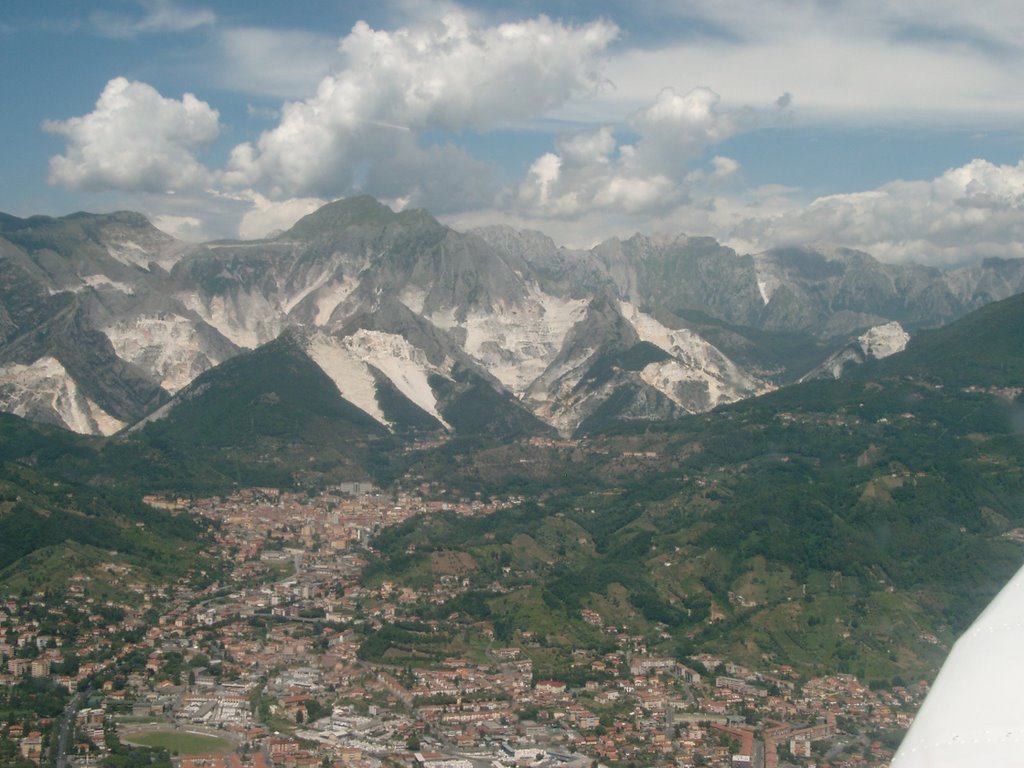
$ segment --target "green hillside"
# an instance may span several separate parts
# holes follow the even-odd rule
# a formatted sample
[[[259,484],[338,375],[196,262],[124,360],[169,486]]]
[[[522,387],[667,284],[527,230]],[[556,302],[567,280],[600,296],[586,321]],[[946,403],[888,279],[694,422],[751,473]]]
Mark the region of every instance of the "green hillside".
[[[342,398],[333,382],[307,357],[297,342],[286,334],[275,341],[237,357],[201,375],[177,400],[167,416],[150,421],[138,432],[112,444],[105,452],[109,461],[132,471],[146,488],[206,492],[236,485],[290,486],[303,476],[361,480],[380,468],[381,457],[398,445],[381,425]]]
[[[927,378],[935,375],[948,386],[982,385],[992,387],[1024,387],[1024,293],[986,306],[944,328],[923,332],[913,339],[904,353],[866,369],[862,374],[875,375],[876,370],[890,373],[901,373]]]
[[[143,504],[136,489],[123,483],[83,481],[84,476],[99,472],[101,465],[98,443],[57,429],[38,426],[4,413],[0,417],[0,583],[14,589],[33,589],[57,586],[77,571],[94,573],[100,581],[117,582],[124,579],[103,575],[103,566],[122,564],[144,581],[164,583],[178,579],[199,563],[203,528],[192,518],[165,514]]]
[[[465,607],[501,627],[527,629],[561,652],[564,673],[573,647],[594,634],[579,616],[582,608],[594,609],[609,623],[626,623],[646,633],[661,650],[684,655],[698,649],[718,649],[752,661],[766,658],[812,671],[847,671],[878,681],[932,674],[955,638],[1024,561],[1024,439],[1019,428],[1020,398],[986,387],[986,378],[1001,370],[1000,387],[1021,385],[1024,302],[1014,298],[925,338],[926,342],[875,368],[875,378],[810,383],[661,427],[623,428],[590,439],[574,450],[500,445],[450,463],[433,455],[419,468],[467,492],[531,494],[538,499],[514,511],[474,520],[435,519],[386,532],[377,543],[383,554],[369,576],[417,582],[430,578],[430,556],[439,549],[467,552],[479,566],[471,578],[478,597]]]

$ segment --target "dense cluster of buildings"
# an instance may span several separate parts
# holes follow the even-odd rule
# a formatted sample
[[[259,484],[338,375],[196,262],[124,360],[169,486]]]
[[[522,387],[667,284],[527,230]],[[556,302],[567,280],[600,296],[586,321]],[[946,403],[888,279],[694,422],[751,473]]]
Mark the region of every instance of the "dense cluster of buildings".
[[[806,680],[789,668],[752,670],[719,656],[699,653],[683,662],[652,652],[643,636],[605,622],[591,609],[581,616],[607,640],[600,649],[578,648],[571,661],[580,685],[535,676],[535,655],[545,650],[529,632],[518,628],[510,642],[498,642],[491,622],[462,623],[460,653],[419,663],[368,658],[360,649],[383,626],[412,627],[429,641],[452,635],[445,622],[421,617],[419,607],[443,605],[466,590],[457,562],[439,564],[437,578],[413,590],[384,580],[372,585],[360,580],[371,534],[414,515],[446,510],[465,515],[488,514],[519,501],[431,501],[425,493],[381,493],[365,485],[350,485],[310,497],[267,489],[245,489],[226,499],[156,503],[189,509],[216,521],[215,553],[230,575],[198,592],[181,583],[160,591],[128,579],[122,586],[138,599],[105,602],[92,593],[89,574],[78,574],[64,603],[55,609],[43,594],[11,598],[0,605],[0,686],[13,686],[26,677],[47,678],[71,692],[91,684],[89,707],[79,708],[70,753],[85,762],[105,754],[104,729],[119,721],[122,741],[153,728],[220,735],[234,752],[180,760],[184,768],[300,768],[399,765],[439,768],[620,765],[655,766],[806,766],[849,768],[887,765],[893,745],[871,736],[906,729],[925,691],[922,686],[873,691],[848,674]],[[44,722],[4,722],[0,733],[31,761],[45,759]]]

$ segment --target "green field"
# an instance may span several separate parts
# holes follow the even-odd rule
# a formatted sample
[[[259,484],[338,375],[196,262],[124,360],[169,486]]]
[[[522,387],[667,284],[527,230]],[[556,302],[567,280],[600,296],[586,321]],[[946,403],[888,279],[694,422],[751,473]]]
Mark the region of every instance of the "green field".
[[[166,749],[173,754],[188,755],[229,752],[234,747],[228,739],[212,736],[181,731],[171,731],[159,730],[140,733],[134,733],[123,737],[124,741],[138,745]]]

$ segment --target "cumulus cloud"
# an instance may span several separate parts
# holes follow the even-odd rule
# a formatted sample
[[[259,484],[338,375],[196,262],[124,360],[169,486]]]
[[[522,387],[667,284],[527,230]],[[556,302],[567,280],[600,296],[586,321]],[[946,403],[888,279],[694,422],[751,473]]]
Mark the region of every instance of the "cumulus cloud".
[[[546,193],[546,202],[462,214],[447,218],[451,225],[465,228],[498,222],[541,230],[567,246],[588,247],[611,236],[627,237],[633,233],[710,235],[741,253],[757,253],[774,247],[838,245],[862,250],[885,262],[922,264],[943,267],[971,264],[990,257],[1024,258],[1024,161],[1003,166],[979,158],[929,180],[896,181],[862,192],[824,196],[808,202],[800,198],[800,190],[776,185],[749,187],[734,183],[742,170],[732,158],[713,156],[707,168],[691,171],[684,180],[687,196],[667,206],[629,209],[624,205],[600,207],[603,201],[597,195],[583,204],[569,193],[555,194],[565,156],[552,154],[537,160],[524,187]],[[604,181],[616,178],[610,163]]]
[[[609,127],[565,137],[557,143],[557,152],[545,154],[534,162],[516,192],[515,203],[525,210],[546,217],[570,217],[601,209],[624,211],[635,214],[664,212],[686,200],[695,181],[705,180],[708,175],[691,169],[691,162],[705,150],[741,130],[749,118],[747,114],[723,113],[718,110],[719,96],[708,88],[700,87],[681,95],[670,89],[663,90],[651,105],[635,113],[627,122],[638,138],[633,143],[619,143]],[[739,170],[735,160],[715,158],[712,176],[723,179]]]
[[[249,190],[238,197],[242,199],[250,199],[252,207],[243,215],[238,230],[238,236],[243,239],[256,239],[266,237],[276,232],[288,229],[299,219],[323,206],[327,201],[317,198],[295,198],[279,201],[273,201],[254,191]]]
[[[170,0],[142,0],[140,4],[145,12],[141,18],[133,18],[101,11],[94,12],[90,17],[93,27],[102,35],[114,38],[130,38],[142,34],[164,32],[181,32],[205,26],[212,25],[216,22],[216,16],[211,10],[203,8],[191,9],[182,7]]]
[[[670,88],[662,90],[653,105],[633,116],[629,123],[641,137],[631,155],[632,163],[638,168],[648,171],[660,170],[677,179],[686,173],[690,161],[706,148],[717,144],[740,131],[744,127],[745,113],[723,113],[718,110],[720,96],[709,88],[699,87],[682,96]]]
[[[108,82],[91,113],[61,121],[47,120],[42,124],[45,131],[65,138],[67,145],[64,154],[50,158],[49,183],[73,189],[122,189],[155,192],[185,190],[208,182],[211,173],[196,159],[195,152],[215,140],[220,130],[218,112],[188,92],[180,101],[164,97],[151,86],[119,77]]]
[[[359,192],[426,208],[458,226],[501,221],[539,229],[578,246],[632,231],[708,234],[748,252],[777,245],[831,242],[864,249],[885,260],[957,264],[986,256],[1024,256],[1024,164],[999,166],[979,159],[926,181],[898,181],[861,193],[800,200],[800,191],[774,187],[746,188],[738,161],[713,152],[722,142],[740,133],[785,121],[797,102],[803,122],[854,115],[861,121],[937,114],[939,109],[989,125],[992,115],[1019,113],[1021,85],[1013,78],[1024,55],[1024,23],[1011,0],[980,0],[986,12],[949,0],[930,3],[927,23],[921,21],[920,0],[767,0],[754,6],[745,0],[653,0],[641,10],[698,20],[685,42],[615,46],[618,28],[606,20],[577,26],[545,18],[498,24],[498,12],[468,13],[446,0],[427,5],[399,0],[391,8],[405,7],[405,28],[381,31],[361,22],[339,40],[325,33],[245,28],[214,31],[216,84],[251,95],[249,140],[238,143],[216,171],[203,166],[199,155],[221,132],[218,112],[192,95],[167,99],[146,83],[111,79],[90,114],[43,123],[45,130],[67,141],[63,153],[51,158],[49,181],[71,189],[120,189],[135,199],[162,199],[163,226],[190,240],[205,232],[256,237],[287,227],[324,200]],[[478,134],[556,124],[578,126],[555,140],[511,183],[465,147],[487,147]],[[214,26],[213,12],[167,0],[135,0],[141,16],[92,16],[95,28],[117,38]]]
[[[963,166],[951,169],[931,181],[894,181],[875,190],[819,198],[808,204],[768,217],[748,216],[726,235],[756,250],[780,245],[828,242],[860,248],[885,261],[951,265],[971,262],[990,256],[1024,258],[1024,160],[1016,165],[997,165],[978,158]]]
[[[162,231],[180,240],[191,242],[201,242],[208,239],[204,224],[197,216],[185,216],[166,213],[151,216],[153,225]]]
[[[487,27],[474,26],[467,16],[452,12],[436,23],[393,31],[374,30],[361,21],[338,45],[344,66],[337,74],[324,78],[312,98],[284,105],[279,126],[234,149],[225,180],[238,186],[260,188],[276,198],[304,194],[335,196],[358,187],[375,194],[376,188],[364,186],[367,180],[381,180],[381,168],[389,163],[395,173],[429,168],[439,155],[453,157],[457,152],[421,149],[417,138],[425,131],[486,130],[507,122],[533,117],[565,102],[570,97],[598,86],[597,59],[617,34],[616,26],[600,20],[577,28],[544,18]],[[459,157],[460,168],[466,166],[465,157]]]

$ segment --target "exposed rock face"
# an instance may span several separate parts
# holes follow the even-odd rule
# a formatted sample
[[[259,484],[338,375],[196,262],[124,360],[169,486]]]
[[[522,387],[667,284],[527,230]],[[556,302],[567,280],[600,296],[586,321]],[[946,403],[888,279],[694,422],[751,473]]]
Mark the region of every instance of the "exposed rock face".
[[[368,197],[330,203],[274,239],[188,246],[157,230],[139,213],[20,219],[0,214],[0,408],[83,432],[108,433],[148,416],[205,371],[292,330],[308,356],[335,382],[340,395],[387,429],[460,429],[449,415],[455,403],[473,412],[467,398],[482,398],[502,413],[506,424],[547,425],[567,434],[620,419],[659,419],[713,408],[803,377],[841,374],[844,366],[891,354],[906,345],[908,329],[937,325],[1024,288],[1024,265],[1007,260],[952,272],[881,264],[865,254],[847,250],[788,249],[742,256],[708,238],[615,238],[586,251],[562,249],[541,233],[494,226],[460,234],[421,211],[394,212]]]
[[[807,380],[819,378],[841,378],[844,370],[849,365],[859,365],[871,359],[883,359],[904,350],[909,342],[910,336],[897,321],[894,321],[873,327],[830,356],[824,363],[804,376],[800,380]]]

